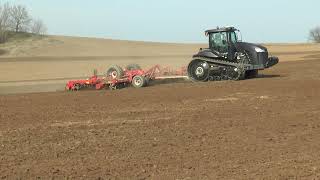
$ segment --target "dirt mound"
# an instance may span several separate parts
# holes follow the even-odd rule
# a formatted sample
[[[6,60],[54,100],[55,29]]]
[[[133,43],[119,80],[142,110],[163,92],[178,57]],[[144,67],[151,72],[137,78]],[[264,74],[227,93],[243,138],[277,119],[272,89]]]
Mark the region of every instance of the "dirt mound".
[[[117,91],[98,91],[42,93],[0,96],[0,169],[1,179],[32,178],[38,177],[45,179],[54,178],[61,179],[68,178],[143,179],[299,179],[316,179],[320,177],[320,118],[320,97],[318,93],[320,89],[320,65],[318,61],[301,61],[299,62],[282,63],[271,69],[263,72],[264,76],[253,80],[200,83],[188,83],[166,84],[139,89],[130,88]]]

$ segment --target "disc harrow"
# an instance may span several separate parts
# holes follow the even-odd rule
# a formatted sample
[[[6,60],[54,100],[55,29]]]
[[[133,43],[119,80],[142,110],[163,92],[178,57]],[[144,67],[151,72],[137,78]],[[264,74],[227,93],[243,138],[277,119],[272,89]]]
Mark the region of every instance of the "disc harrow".
[[[160,65],[156,65],[146,70],[142,70],[139,65],[133,64],[134,65],[129,65],[125,68],[120,68],[122,67],[116,65],[111,67],[107,70],[105,75],[98,76],[96,70],[94,75],[87,79],[73,80],[67,82],[66,86],[66,90],[71,91],[77,91],[85,89],[94,89],[98,90],[105,89],[115,90],[127,87],[131,85],[136,88],[141,88],[147,86],[152,81],[160,79],[185,78],[187,73],[186,67],[183,67],[177,70],[174,70],[168,67],[161,67]]]

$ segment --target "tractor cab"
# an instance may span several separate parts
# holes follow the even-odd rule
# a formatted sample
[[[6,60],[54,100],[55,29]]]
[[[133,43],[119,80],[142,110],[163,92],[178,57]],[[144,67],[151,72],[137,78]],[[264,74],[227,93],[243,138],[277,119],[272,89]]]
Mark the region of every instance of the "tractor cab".
[[[232,27],[227,27],[223,28],[219,28],[206,31],[206,36],[210,37],[209,38],[209,49],[219,57],[223,57],[230,60],[234,59],[234,54],[236,51],[235,45],[238,41],[238,37],[237,34],[238,30]]]

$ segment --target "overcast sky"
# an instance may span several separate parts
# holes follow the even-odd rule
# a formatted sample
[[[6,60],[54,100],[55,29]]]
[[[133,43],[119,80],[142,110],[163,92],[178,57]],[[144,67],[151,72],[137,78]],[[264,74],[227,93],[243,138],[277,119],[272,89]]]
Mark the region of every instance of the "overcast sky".
[[[214,28],[220,26],[232,25],[241,30],[245,41],[256,42],[306,42],[308,39],[308,31],[315,26],[320,25],[320,0],[222,0],[113,0],[4,0],[0,0],[0,2],[10,2],[26,5],[33,17],[41,18],[47,24],[49,33],[50,34],[78,36],[97,37],[131,40],[158,41],[165,42],[207,42],[203,32],[207,29]]]

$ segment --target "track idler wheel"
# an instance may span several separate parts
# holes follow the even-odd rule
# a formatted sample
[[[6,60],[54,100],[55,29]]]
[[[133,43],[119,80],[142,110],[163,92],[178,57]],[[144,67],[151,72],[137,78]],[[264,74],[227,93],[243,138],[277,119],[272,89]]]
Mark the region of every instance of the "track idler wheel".
[[[236,80],[241,80],[245,79],[245,73],[241,68],[231,67],[226,67],[222,70],[221,75],[221,79],[224,80],[233,80],[238,81]]]
[[[209,77],[210,68],[208,63],[204,61],[200,60],[194,60],[190,62],[187,69],[189,78],[194,81],[207,81]]]

